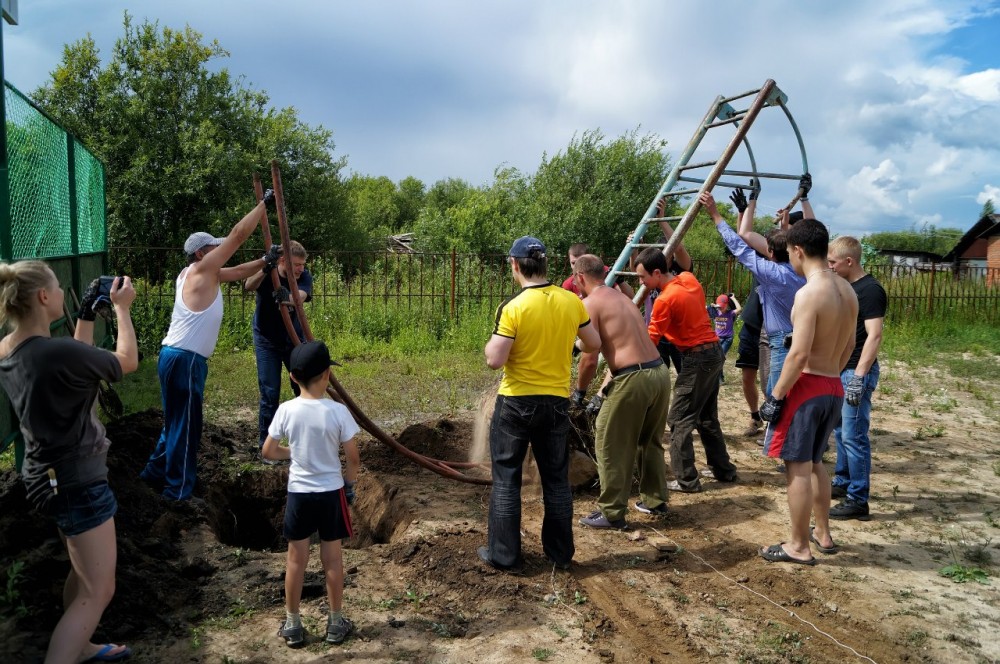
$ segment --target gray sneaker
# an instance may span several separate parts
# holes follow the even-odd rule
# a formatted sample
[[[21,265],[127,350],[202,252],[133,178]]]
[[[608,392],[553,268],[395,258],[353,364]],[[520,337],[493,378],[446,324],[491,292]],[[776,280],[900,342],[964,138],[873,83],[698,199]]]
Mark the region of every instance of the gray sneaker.
[[[326,637],[326,642],[334,644],[341,644],[349,634],[353,632],[354,626],[353,622],[341,616],[339,619],[328,623]]]
[[[625,519],[619,519],[611,522],[600,510],[596,510],[589,515],[579,520],[580,524],[591,528],[604,529],[624,530],[628,527]]]

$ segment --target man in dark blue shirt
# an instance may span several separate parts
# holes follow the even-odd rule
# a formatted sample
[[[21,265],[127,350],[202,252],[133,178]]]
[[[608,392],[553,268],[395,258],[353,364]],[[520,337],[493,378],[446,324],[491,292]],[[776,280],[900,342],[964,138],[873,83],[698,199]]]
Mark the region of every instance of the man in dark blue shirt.
[[[288,368],[293,343],[284,325],[279,306],[287,306],[296,333],[301,340],[303,332],[294,309],[290,306],[292,301],[288,276],[290,264],[302,302],[310,300],[312,291],[312,276],[305,268],[307,254],[303,246],[294,240],[289,243],[289,255],[282,256],[277,265],[281,290],[276,293],[270,273],[262,270],[244,281],[244,290],[256,292],[256,305],[253,321],[253,336],[260,394],[259,409],[259,445],[263,446],[269,426],[279,405],[282,373],[282,365]],[[299,387],[291,380],[292,391],[298,396]]]

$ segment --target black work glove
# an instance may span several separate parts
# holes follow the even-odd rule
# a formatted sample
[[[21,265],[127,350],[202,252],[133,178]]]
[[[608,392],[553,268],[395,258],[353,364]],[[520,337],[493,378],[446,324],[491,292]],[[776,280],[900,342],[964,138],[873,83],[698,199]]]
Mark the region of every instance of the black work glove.
[[[353,505],[355,501],[356,497],[355,488],[355,482],[350,482],[345,480],[344,489],[345,497],[349,505]]]
[[[605,398],[603,393],[599,392],[593,396],[584,411],[589,415],[596,416],[599,412]]]
[[[807,200],[808,194],[812,186],[812,181],[811,174],[807,173],[802,175],[799,181],[800,200]]]
[[[80,320],[93,322],[97,316],[94,310],[94,305],[97,299],[99,292],[100,282],[100,278],[95,278],[89,285],[83,294],[79,310],[76,317]]]
[[[864,388],[864,376],[856,374],[854,374],[848,383],[847,387],[845,390],[845,399],[848,404],[852,406],[857,407],[860,403]]]
[[[283,247],[279,244],[273,244],[262,257],[264,261],[263,272],[267,274],[276,267],[279,259],[283,252]]]
[[[287,304],[290,300],[290,291],[283,286],[279,286],[273,293],[273,297],[276,304],[280,305]]]
[[[578,389],[573,391],[570,398],[571,407],[575,409],[584,408],[584,400],[586,396],[586,390],[580,390]]]
[[[762,420],[769,422],[777,422],[780,416],[785,400],[783,399],[777,399],[771,394],[760,408],[759,413]]]
[[[572,348],[571,356],[575,358],[576,357],[582,353],[581,349],[576,345],[574,344]]]
[[[793,333],[787,333],[783,338],[783,347],[787,349],[791,348],[793,340]]]
[[[742,188],[736,188],[729,197],[740,214],[744,212],[748,206],[748,202]]]
[[[264,193],[262,199],[266,206],[274,203],[275,197],[273,189],[267,189]]]

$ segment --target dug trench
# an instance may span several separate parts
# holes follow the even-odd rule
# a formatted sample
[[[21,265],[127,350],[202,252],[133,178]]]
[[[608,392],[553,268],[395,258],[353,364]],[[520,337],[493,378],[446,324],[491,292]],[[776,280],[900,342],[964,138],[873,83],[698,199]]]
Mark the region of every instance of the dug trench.
[[[575,526],[577,560],[570,571],[557,571],[545,561],[539,538],[543,514],[538,486],[526,482],[523,510],[524,573],[514,576],[490,569],[477,560],[476,547],[485,542],[489,487],[453,482],[418,467],[372,439],[361,439],[362,472],[352,513],[356,535],[347,544],[345,610],[358,625],[357,635],[341,647],[328,646],[317,636],[326,607],[323,577],[315,547],[303,592],[303,612],[312,635],[305,651],[289,651],[274,634],[283,615],[284,544],[280,537],[288,468],[256,462],[256,423],[226,427],[205,425],[196,494],[205,497],[205,506],[165,503],[137,477],[163,426],[160,412],[147,410],[108,425],[110,482],[119,500],[117,589],[94,640],[128,642],[142,662],[209,661],[310,661],[327,652],[365,661],[531,661],[560,657],[585,662],[699,662],[719,658],[749,661],[844,661],[861,654],[879,662],[925,660],[907,652],[905,630],[882,630],[878,604],[837,579],[843,568],[835,565],[822,572],[765,565],[755,555],[761,526],[775,510],[773,488],[780,483],[764,463],[740,468],[744,479],[737,488],[706,481],[706,492],[674,500],[667,519],[634,515],[626,532],[589,531]],[[41,661],[50,632],[60,616],[62,585],[70,564],[53,524],[28,509],[20,481],[11,471],[0,479],[0,567],[8,576],[6,604],[0,605],[0,661]],[[473,436],[473,422],[442,420],[408,426],[397,438],[413,450],[442,460],[466,461]],[[574,511],[579,515],[589,512],[597,495],[594,481],[576,490]],[[752,452],[753,441],[732,441],[734,449]],[[672,543],[672,552],[650,546],[657,539]],[[822,625],[823,636],[807,624]],[[586,450],[585,436],[574,445]]]

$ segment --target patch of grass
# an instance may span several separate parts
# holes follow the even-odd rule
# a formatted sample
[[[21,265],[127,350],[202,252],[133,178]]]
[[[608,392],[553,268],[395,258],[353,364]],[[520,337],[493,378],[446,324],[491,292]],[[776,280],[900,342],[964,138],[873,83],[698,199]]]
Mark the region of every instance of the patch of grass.
[[[556,651],[546,648],[534,648],[532,651],[532,657],[539,661],[546,661],[554,655]]]
[[[919,648],[925,645],[929,637],[928,633],[922,630],[914,630],[906,634],[905,639],[906,644],[914,648]]]
[[[804,657],[794,651],[800,650],[803,644],[801,635],[797,632],[788,630],[786,626],[768,620],[762,631],[757,635],[756,642],[759,648],[784,657],[783,661],[798,662],[807,661]]]
[[[22,573],[24,565],[23,561],[14,561],[7,570],[6,574],[7,578],[5,586],[0,594],[0,615],[8,615],[18,619],[25,617],[28,611],[23,602],[20,598],[21,594],[19,588],[23,580]]]
[[[930,425],[926,427],[919,426],[913,436],[913,439],[918,441],[923,440],[939,438],[943,436],[946,428],[942,425]]]
[[[569,633],[566,629],[559,625],[555,624],[551,624],[550,629],[557,634],[560,638],[560,640],[568,637]]]
[[[580,591],[576,591],[574,595],[574,603],[579,605],[586,603],[588,600],[587,596],[583,595]]]
[[[414,611],[419,612],[421,607],[422,602],[430,596],[429,593],[418,591],[411,587],[406,590],[405,595],[405,599],[411,602]]]

